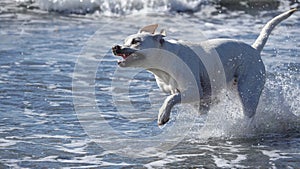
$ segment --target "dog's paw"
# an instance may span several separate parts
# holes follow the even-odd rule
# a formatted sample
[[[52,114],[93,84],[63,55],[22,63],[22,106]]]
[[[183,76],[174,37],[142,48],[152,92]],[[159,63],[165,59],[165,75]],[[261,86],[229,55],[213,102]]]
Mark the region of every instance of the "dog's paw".
[[[158,119],[158,125],[160,126],[165,124],[170,120],[170,116],[171,108],[165,107],[164,106],[159,110]]]
[[[169,121],[169,118],[166,119],[158,120],[158,126],[161,126],[165,124]]]

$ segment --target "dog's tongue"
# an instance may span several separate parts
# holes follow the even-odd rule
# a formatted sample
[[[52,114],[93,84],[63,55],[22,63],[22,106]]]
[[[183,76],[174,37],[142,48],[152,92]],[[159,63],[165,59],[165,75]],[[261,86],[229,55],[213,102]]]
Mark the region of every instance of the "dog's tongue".
[[[128,55],[124,54],[118,54],[118,56],[120,56],[124,59],[125,59],[129,56]]]

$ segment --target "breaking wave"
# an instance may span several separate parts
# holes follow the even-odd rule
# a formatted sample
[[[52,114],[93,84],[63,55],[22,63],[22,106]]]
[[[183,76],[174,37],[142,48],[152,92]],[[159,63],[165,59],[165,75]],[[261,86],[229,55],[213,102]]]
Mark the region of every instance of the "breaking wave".
[[[243,1],[227,0],[15,0],[19,5],[25,7],[29,9],[39,9],[47,11],[53,11],[63,13],[88,14],[92,14],[110,16],[116,16],[132,14],[139,13],[139,14],[148,13],[167,13],[171,12],[180,13],[193,13],[201,11],[208,6],[208,11],[212,11],[214,13],[227,13],[226,10],[243,10],[247,11],[256,10],[260,11],[263,10],[275,10],[282,6],[290,6],[290,8],[299,7],[299,2],[292,2],[275,0],[269,1],[255,1],[247,0]]]
[[[164,12],[168,11],[185,12],[196,12],[200,10],[201,6],[208,2],[204,0],[142,0],[15,0],[21,5],[25,5],[31,7],[35,7],[44,10],[50,11],[54,11],[66,13],[76,13],[80,14],[95,13],[99,13],[107,15],[124,15],[133,13],[138,12]]]

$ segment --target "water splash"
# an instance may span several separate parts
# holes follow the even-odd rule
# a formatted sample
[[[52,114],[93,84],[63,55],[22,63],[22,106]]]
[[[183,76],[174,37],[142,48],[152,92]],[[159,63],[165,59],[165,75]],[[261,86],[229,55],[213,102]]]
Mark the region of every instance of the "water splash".
[[[299,79],[292,75],[271,75],[268,78],[257,109],[256,115],[251,119],[243,115],[241,103],[235,90],[226,91],[221,94],[219,103],[213,105],[207,115],[207,121],[203,127],[195,126],[191,135],[194,141],[200,141],[205,141],[211,138],[238,138],[263,136],[278,134],[290,134],[299,132],[300,128],[300,105],[299,98],[300,100]]]

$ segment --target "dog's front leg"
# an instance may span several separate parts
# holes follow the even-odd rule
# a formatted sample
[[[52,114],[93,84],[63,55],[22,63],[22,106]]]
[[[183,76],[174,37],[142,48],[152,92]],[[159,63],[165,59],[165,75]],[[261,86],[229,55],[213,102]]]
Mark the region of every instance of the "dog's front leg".
[[[159,111],[158,118],[158,125],[163,125],[169,121],[171,110],[173,107],[175,105],[179,103],[190,103],[200,101],[200,97],[204,96],[203,95],[202,88],[198,89],[199,93],[196,92],[194,92],[198,90],[194,88],[190,88],[186,90],[185,90],[182,92],[171,95],[166,98],[162,106]]]
[[[176,94],[171,95],[166,98],[162,106],[159,111],[158,118],[158,125],[163,125],[169,121],[171,110],[173,107],[175,105],[181,102],[181,95],[180,93],[176,93]]]

